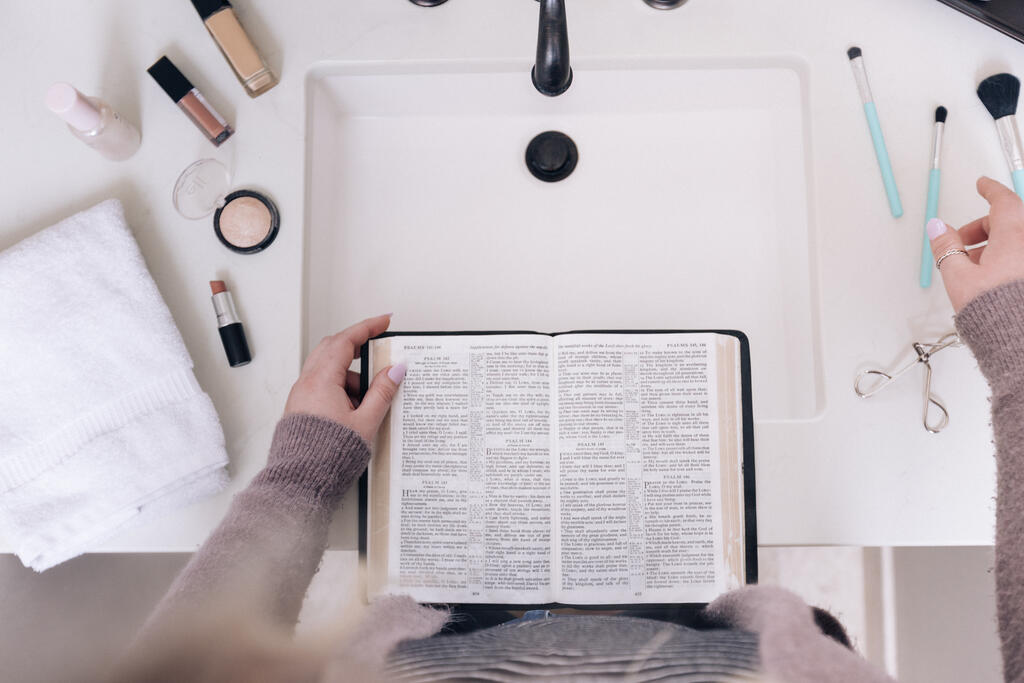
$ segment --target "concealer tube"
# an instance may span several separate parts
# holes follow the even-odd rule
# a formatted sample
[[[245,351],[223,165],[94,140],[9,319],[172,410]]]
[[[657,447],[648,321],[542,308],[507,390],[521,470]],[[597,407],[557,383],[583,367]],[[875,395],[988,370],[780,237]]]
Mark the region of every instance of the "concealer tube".
[[[233,129],[210,105],[201,94],[167,57],[163,56],[149,68],[148,72],[167,94],[194,124],[215,146],[219,146],[233,134]]]
[[[267,91],[277,84],[278,80],[263,60],[237,18],[228,0],[192,0],[193,4],[214,40],[233,69],[238,79],[251,97],[255,97]]]

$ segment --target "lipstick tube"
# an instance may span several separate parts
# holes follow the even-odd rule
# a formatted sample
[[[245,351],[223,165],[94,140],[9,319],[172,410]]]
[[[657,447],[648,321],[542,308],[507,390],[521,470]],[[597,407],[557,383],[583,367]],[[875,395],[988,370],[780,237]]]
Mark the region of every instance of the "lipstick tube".
[[[227,289],[224,281],[210,281],[211,290],[213,294],[212,301],[217,318],[218,329],[230,366],[237,367],[248,364],[251,360],[251,356],[243,326],[234,304],[231,294]]]
[[[219,146],[233,134],[233,129],[209,104],[202,95],[165,55],[149,68],[148,72],[167,94],[179,107],[193,123],[215,146]]]
[[[255,97],[274,87],[279,82],[264,61],[239,21],[230,3],[226,0],[191,0],[194,6],[209,32],[250,97]]]

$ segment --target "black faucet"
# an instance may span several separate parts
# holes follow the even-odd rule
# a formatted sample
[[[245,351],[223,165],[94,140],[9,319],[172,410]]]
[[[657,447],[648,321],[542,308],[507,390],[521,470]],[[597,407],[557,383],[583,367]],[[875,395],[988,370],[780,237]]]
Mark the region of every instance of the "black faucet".
[[[564,0],[540,0],[540,13],[536,62],[532,72],[532,80],[538,91],[545,95],[554,97],[563,93],[568,89],[572,82],[573,75],[570,63],[566,17]]]

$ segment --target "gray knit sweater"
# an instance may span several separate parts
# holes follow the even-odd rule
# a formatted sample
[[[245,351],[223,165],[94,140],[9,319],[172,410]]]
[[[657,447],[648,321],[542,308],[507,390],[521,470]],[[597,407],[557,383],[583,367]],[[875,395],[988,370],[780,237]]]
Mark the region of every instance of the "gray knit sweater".
[[[524,677],[580,675],[596,679],[626,673],[635,681],[670,675],[683,680],[746,680],[758,672],[778,681],[882,681],[890,679],[854,653],[819,631],[809,607],[791,593],[771,587],[749,587],[724,595],[709,606],[708,615],[728,628],[698,632],[671,624],[621,617],[576,616],[515,623],[464,635],[437,636],[448,614],[419,606],[406,598],[389,598],[373,604],[364,623],[326,658],[303,660],[283,655],[262,669],[265,676],[310,679],[367,677],[420,678],[458,677],[503,680]],[[370,453],[366,443],[344,426],[314,416],[294,415],[283,417],[276,430],[266,468],[235,499],[226,518],[183,571],[149,620],[139,643],[153,645],[169,632],[169,626],[200,622],[213,602],[230,605],[218,612],[236,624],[292,627],[325,547],[329,522],[341,496],[366,468]],[[1007,680],[1024,680],[1024,513],[1019,502],[1024,495],[1024,280],[989,291],[968,304],[955,320],[960,334],[974,354],[992,389],[992,413],[998,468],[996,572],[1000,632]],[[175,658],[175,676],[199,678],[217,666],[209,657]]]

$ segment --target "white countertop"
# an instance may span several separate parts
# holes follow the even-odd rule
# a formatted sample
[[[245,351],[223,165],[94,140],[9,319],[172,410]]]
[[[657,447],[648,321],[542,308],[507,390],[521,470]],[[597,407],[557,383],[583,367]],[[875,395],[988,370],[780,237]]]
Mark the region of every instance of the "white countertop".
[[[235,10],[282,83],[256,100],[247,97],[188,1],[161,3],[100,0],[87,3],[20,3],[4,8],[7,35],[0,45],[6,94],[0,107],[5,169],[0,187],[0,249],[106,197],[121,198],[145,258],[194,358],[196,374],[222,416],[234,483],[220,496],[127,532],[96,550],[117,552],[188,551],[202,542],[239,491],[264,463],[272,432],[302,359],[305,74],[323,60],[528,59],[535,49],[537,5],[523,0],[455,0],[429,10],[402,0],[312,0],[302,3],[239,0]],[[851,381],[859,367],[903,361],[913,339],[931,340],[952,329],[951,310],[938,281],[926,292],[916,285],[933,110],[939,103],[949,107],[940,216],[959,225],[986,211],[973,183],[981,173],[1009,181],[991,121],[973,92],[979,79],[1002,69],[1024,74],[1024,46],[932,0],[829,2],[741,0],[694,0],[674,12],[655,12],[638,0],[568,0],[570,46],[574,57],[669,56],[673,57],[796,56],[809,69],[813,231],[816,237],[826,408],[816,420],[756,424],[758,527],[760,544],[943,545],[991,544],[993,537],[994,466],[985,386],[967,350],[947,350],[935,359],[934,388],[951,409],[951,425],[940,435],[929,435],[920,424],[922,374],[915,372],[867,403],[853,396]],[[267,252],[237,256],[218,244],[209,220],[187,221],[176,215],[170,199],[175,178],[188,164],[204,156],[220,159],[233,171],[233,187],[265,190],[281,208],[281,233]],[[59,79],[106,100],[142,129],[143,148],[127,162],[109,162],[74,139],[43,106],[44,89]],[[145,69],[165,52],[238,131],[220,150],[210,145],[147,75]],[[852,43],[862,46],[906,213],[900,220],[891,219],[845,51]],[[250,338],[255,361],[243,368],[229,369],[215,326],[207,282],[215,277],[228,280]]]

